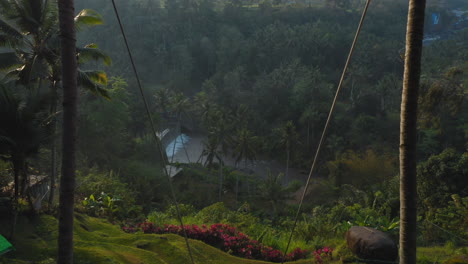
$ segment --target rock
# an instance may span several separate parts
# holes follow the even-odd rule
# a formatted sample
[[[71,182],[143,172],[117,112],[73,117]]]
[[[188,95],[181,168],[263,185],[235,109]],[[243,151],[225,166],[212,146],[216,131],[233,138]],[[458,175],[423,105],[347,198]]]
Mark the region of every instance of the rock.
[[[346,238],[347,244],[350,250],[361,259],[371,260],[390,261],[395,261],[398,256],[398,249],[396,245],[389,235],[383,232],[373,228],[357,226],[352,226],[346,233]]]

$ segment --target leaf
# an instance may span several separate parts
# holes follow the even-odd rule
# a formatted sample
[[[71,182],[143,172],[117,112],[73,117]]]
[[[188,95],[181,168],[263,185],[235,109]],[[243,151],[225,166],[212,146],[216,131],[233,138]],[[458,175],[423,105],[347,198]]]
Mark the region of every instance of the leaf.
[[[0,53],[0,71],[10,70],[21,65],[21,61],[18,58],[14,52],[2,52],[4,53]]]
[[[10,25],[5,21],[1,19],[0,20],[0,33],[1,31],[0,40],[0,45],[3,46],[8,43],[12,44],[16,44],[21,42],[23,38],[23,36],[20,32]]]
[[[78,75],[78,85],[86,89],[94,94],[99,95],[105,98],[110,100],[110,97],[107,90],[103,87],[101,86],[106,85],[107,85],[108,79],[106,73],[101,71],[83,71],[79,70]]]
[[[399,227],[400,223],[399,219],[398,221],[397,221],[393,223],[386,229],[391,230],[392,230]]]
[[[79,63],[84,63],[90,60],[99,61],[103,61],[106,66],[107,66],[111,65],[112,61],[110,57],[98,49],[97,45],[93,43],[87,45],[83,48],[77,48],[77,52]]]
[[[103,24],[103,20],[101,15],[97,12],[91,9],[84,9],[79,12],[79,13],[74,19],[77,30],[81,30],[84,27],[89,27]]]
[[[102,71],[84,71],[83,73],[92,81],[98,84],[103,85],[107,85],[108,81],[108,79],[106,73]]]

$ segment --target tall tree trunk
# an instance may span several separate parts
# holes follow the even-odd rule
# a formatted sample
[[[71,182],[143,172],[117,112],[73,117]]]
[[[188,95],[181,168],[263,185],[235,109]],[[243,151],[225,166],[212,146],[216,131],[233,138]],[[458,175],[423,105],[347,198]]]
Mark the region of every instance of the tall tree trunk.
[[[53,202],[55,194],[56,187],[57,161],[57,141],[55,137],[51,140],[53,140],[52,144],[51,157],[51,164],[50,185],[50,190],[48,202],[48,210],[51,211],[53,207]],[[56,120],[52,120],[53,132],[54,136],[55,135],[56,127]]]
[[[236,181],[235,192],[236,196],[235,194],[236,205],[238,201],[239,185],[239,175],[237,172],[236,177]]]
[[[412,264],[416,263],[416,229],[417,225],[416,198],[416,153],[417,131],[416,123],[417,119],[417,108],[419,84],[420,80],[422,46],[425,6],[425,0],[410,0],[409,5],[407,31],[406,38],[406,48],[403,87],[401,109],[400,134],[400,240],[400,264]]]
[[[13,207],[12,214],[13,212],[12,221],[12,226],[10,234],[9,239],[13,241],[15,237],[15,233],[17,220],[18,210],[19,189],[19,182],[20,170],[21,162],[20,162],[15,159],[13,159],[12,164],[13,162],[14,180],[14,196]]]
[[[289,165],[290,155],[290,151],[288,146],[287,151],[287,157],[286,166],[285,179],[286,183],[288,183]]]
[[[19,190],[20,186],[19,186],[20,168],[20,162],[13,159],[13,163],[14,181],[14,197],[16,201],[18,200],[19,196]]]
[[[220,161],[219,167],[220,165],[219,178],[219,202],[221,202],[222,196],[223,179],[223,166],[221,162]]]
[[[73,263],[73,236],[74,204],[75,178],[75,161],[77,133],[77,105],[78,101],[77,80],[76,41],[76,35],[74,21],[74,0],[58,0],[59,14],[59,19],[61,42],[61,59],[63,91],[63,118],[62,151],[62,174],[60,182],[59,226],[58,249],[58,264],[69,264]]]
[[[184,140],[182,136],[181,125],[181,113],[179,113],[178,116],[178,125],[177,123],[179,133],[181,136],[181,140],[182,146],[186,155],[187,159],[187,162],[190,163],[190,159],[188,154],[187,149],[186,149]]]
[[[50,190],[48,202],[48,208],[50,212],[52,210],[56,187],[57,169],[57,137],[56,139],[57,123],[56,115],[57,109],[57,102],[58,98],[57,93],[57,81],[54,81],[52,87],[52,95],[53,93],[52,104],[50,109],[50,113],[52,116],[52,125],[51,123],[53,139],[52,140],[51,152],[50,185]]]

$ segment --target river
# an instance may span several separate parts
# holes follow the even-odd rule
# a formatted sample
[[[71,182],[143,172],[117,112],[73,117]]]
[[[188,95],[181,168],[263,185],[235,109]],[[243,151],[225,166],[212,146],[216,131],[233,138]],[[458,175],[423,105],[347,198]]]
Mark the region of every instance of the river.
[[[203,149],[203,141],[207,139],[205,136],[198,134],[189,134],[191,135],[181,134],[166,147],[166,152],[170,162],[177,162],[181,163],[198,162],[204,163],[205,159],[201,156]],[[286,172],[286,166],[280,162],[263,159],[262,157],[258,157],[258,159],[252,163],[248,161],[247,168],[240,169],[243,171],[258,176],[256,177],[266,178],[269,170],[275,175]],[[308,171],[305,171],[294,168],[289,168],[288,179],[283,176],[283,183],[286,184],[293,180],[298,180],[304,183],[306,183]],[[225,165],[232,167],[235,167],[235,160],[231,155],[227,155],[224,159]],[[185,150],[183,149],[185,144]],[[174,151],[175,155],[172,155]],[[182,143],[183,140],[184,146]]]

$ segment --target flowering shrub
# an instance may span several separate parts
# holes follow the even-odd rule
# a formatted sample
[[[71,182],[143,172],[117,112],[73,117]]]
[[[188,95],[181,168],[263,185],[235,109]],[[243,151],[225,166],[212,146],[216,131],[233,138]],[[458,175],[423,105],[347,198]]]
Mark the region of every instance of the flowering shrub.
[[[324,248],[316,250],[313,253],[317,263],[322,264],[325,259],[330,260],[332,259],[332,255],[333,249],[328,247],[324,247]]]
[[[268,246],[266,246],[259,242],[251,239],[246,235],[239,231],[234,227],[224,224],[214,224],[208,227],[205,224],[200,227],[196,225],[185,225],[185,231],[188,238],[200,240],[208,244],[228,252],[233,255],[249,259],[263,260],[273,262],[281,262],[283,257],[283,252]],[[150,222],[143,222],[137,227],[121,227],[125,232],[132,233],[140,230],[144,233],[153,234],[165,234],[169,233],[173,234],[184,235],[182,227],[175,225],[164,225],[164,227],[159,227]],[[297,248],[285,256],[285,261],[293,261],[306,258],[310,251]],[[331,258],[332,248],[325,247],[325,248],[317,250],[313,252],[318,262],[321,264],[325,258]]]

